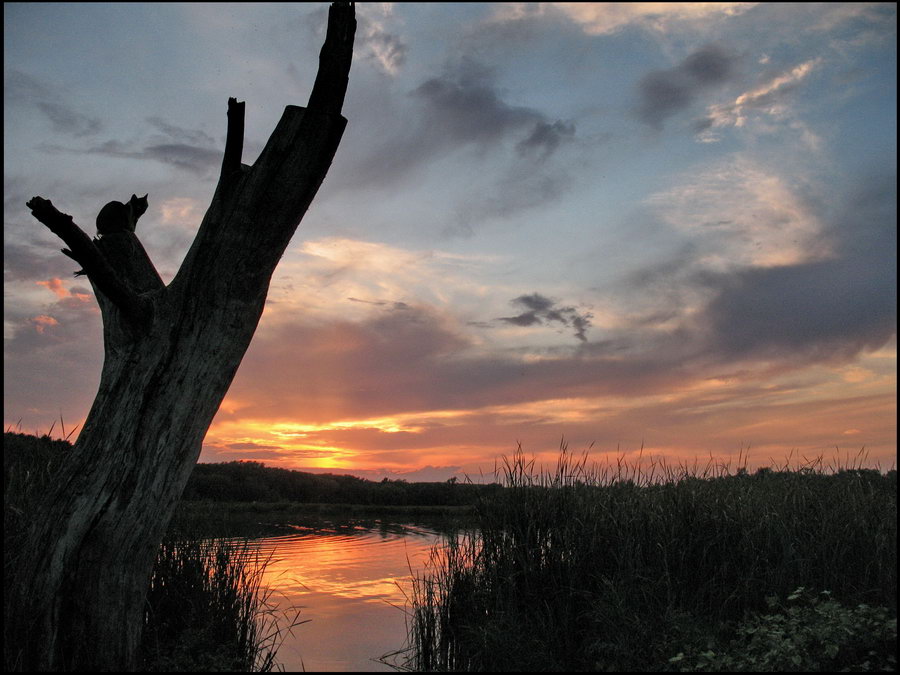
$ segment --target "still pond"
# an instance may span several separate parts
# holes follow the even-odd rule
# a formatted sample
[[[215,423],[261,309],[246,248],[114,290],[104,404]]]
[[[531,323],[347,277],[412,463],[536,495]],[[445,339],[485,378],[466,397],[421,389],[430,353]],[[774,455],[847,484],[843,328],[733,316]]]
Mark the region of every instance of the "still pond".
[[[314,525],[290,525],[288,533],[252,539],[252,543],[260,548],[263,557],[274,552],[266,569],[263,583],[273,591],[269,601],[283,610],[300,609],[299,619],[307,622],[295,627],[279,648],[276,660],[287,672],[310,671],[348,672],[353,671],[393,671],[388,663],[403,663],[400,656],[378,659],[403,648],[407,638],[407,613],[410,609],[413,576],[422,574],[431,557],[432,548],[443,539],[437,530],[423,525],[369,521],[318,522]]]

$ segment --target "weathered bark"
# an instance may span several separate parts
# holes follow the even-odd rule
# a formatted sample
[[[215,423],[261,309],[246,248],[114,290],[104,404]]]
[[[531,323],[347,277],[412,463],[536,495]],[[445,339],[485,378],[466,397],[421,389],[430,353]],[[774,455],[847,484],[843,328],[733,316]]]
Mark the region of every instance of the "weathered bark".
[[[99,390],[79,438],[57,482],[44,498],[25,555],[26,561],[6,618],[6,652],[19,648],[17,670],[133,670],[147,586],[158,545],[199,453],[203,439],[250,342],[262,312],[273,271],[326,174],[347,121],[340,114],[346,88],[355,29],[353,2],[332,4],[317,79],[307,107],[288,106],[255,165],[241,165],[244,104],[229,99],[227,138],[219,184],[192,246],[174,280],[166,287],[133,232],[114,233],[92,241],[71,219],[39,196],[28,202],[34,216],[63,239],[69,249],[64,252],[81,264],[94,288],[103,316],[105,357]]]

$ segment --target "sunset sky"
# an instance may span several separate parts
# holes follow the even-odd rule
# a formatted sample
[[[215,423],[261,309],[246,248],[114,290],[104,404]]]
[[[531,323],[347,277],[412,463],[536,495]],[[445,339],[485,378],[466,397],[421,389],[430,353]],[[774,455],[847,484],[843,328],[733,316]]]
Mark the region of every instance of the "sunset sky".
[[[274,466],[416,480],[486,475],[518,445],[541,461],[553,462],[561,439],[598,461],[651,456],[671,463],[733,459],[749,448],[751,466],[800,457],[853,458],[864,446],[869,464],[889,468],[896,463],[896,5],[860,3],[671,3],[357,3],[358,30],[344,114],[350,122],[330,172],[276,271],[259,329],[205,440],[200,461],[256,460]],[[224,146],[228,97],[246,101],[245,163],[253,163],[287,104],[306,105],[326,24],[327,4],[99,4],[5,3],[4,13],[4,426],[29,432],[81,425],[96,392],[103,357],[100,315],[89,285],[24,204],[35,194],[48,198],[91,234],[102,204],[150,193],[138,233],[166,283],[174,276],[213,195]]]

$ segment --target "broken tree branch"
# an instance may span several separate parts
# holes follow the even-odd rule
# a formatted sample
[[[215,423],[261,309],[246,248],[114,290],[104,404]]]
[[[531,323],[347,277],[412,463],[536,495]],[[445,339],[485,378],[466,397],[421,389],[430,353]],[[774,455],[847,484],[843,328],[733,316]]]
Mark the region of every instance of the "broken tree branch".
[[[330,8],[325,41],[320,52],[318,73],[307,106],[311,110],[340,114],[347,88],[349,72],[352,60],[353,45],[356,25],[354,2],[334,2]]]
[[[244,136],[245,102],[239,102],[234,98],[229,98],[227,116],[228,121],[226,141],[221,172],[221,180],[229,180],[235,172],[240,171]]]
[[[88,235],[74,223],[72,216],[61,212],[49,200],[36,196],[26,203],[35,218],[61,239],[69,248],[61,251],[81,265],[84,271],[97,288],[132,321],[139,325],[146,323],[150,317],[149,301],[128,288]]]

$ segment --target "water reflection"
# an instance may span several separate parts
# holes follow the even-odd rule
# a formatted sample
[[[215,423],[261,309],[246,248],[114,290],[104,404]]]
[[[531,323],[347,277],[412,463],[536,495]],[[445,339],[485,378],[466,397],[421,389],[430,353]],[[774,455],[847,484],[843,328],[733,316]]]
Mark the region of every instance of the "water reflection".
[[[436,530],[412,524],[352,523],[289,526],[292,533],[257,539],[264,557],[274,551],[263,582],[275,591],[272,598],[281,608],[301,607],[300,619],[310,621],[294,628],[279,650],[278,661],[289,671],[390,671],[390,666],[375,659],[403,647],[406,637],[407,596],[411,594],[411,577],[424,569],[432,548],[441,538]]]

